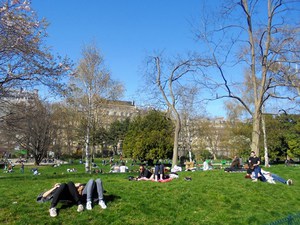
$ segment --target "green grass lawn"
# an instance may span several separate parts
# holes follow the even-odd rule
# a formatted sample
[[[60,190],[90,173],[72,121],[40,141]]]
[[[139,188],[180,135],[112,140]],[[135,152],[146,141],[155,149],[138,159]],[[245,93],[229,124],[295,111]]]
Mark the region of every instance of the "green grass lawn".
[[[128,181],[128,176],[132,175],[136,177],[137,173],[116,174],[84,174],[84,165],[75,164],[71,165],[65,165],[55,168],[48,166],[39,166],[40,176],[33,176],[29,170],[33,167],[26,166],[24,175],[20,173],[18,165],[15,169],[15,173],[0,173],[0,224],[119,224],[123,225],[132,224],[220,224],[267,224],[285,217],[291,214],[298,214],[300,210],[300,167],[286,167],[282,165],[274,166],[267,169],[285,178],[292,178],[295,185],[289,186],[278,183],[274,185],[261,182],[254,183],[244,177],[245,173],[226,173],[222,170],[187,172],[179,173],[180,178],[167,183],[158,183],[150,181]],[[101,177],[105,191],[105,200],[108,207],[104,210],[97,205],[91,211],[77,212],[77,207],[59,204],[57,218],[50,218],[48,210],[51,202],[37,203],[36,198],[39,193],[50,188],[54,183],[71,181],[85,183],[91,178]],[[66,173],[67,168],[78,168],[77,173]],[[184,181],[185,176],[191,176],[193,181]],[[104,171],[109,171],[109,166],[105,166]]]

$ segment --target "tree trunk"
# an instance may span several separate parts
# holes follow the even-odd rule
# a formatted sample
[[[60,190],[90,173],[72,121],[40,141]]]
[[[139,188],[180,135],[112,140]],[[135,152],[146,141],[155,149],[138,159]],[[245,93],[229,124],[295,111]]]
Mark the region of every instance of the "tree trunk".
[[[258,157],[259,155],[259,147],[260,131],[260,123],[261,113],[256,111],[253,117],[253,122],[252,137],[251,150],[255,152]]]
[[[86,159],[85,164],[85,172],[88,173],[90,172],[90,130],[88,125],[87,128],[86,140],[85,145],[85,161]]]
[[[262,117],[262,128],[264,140],[264,155],[265,163],[265,167],[269,167],[268,149],[267,144],[267,137],[265,123],[265,118],[263,114]]]
[[[172,168],[176,165],[178,164],[178,144],[179,136],[181,128],[181,123],[179,115],[176,113],[175,129],[174,136],[174,140],[173,153],[172,164]]]

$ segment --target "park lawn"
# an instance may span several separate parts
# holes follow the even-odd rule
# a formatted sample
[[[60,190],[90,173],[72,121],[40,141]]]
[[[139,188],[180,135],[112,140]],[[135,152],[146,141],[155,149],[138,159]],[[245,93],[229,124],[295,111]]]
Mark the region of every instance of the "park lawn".
[[[269,170],[285,178],[292,178],[295,185],[289,186],[278,183],[274,185],[261,182],[254,183],[244,177],[245,173],[226,173],[222,170],[187,172],[179,172],[179,178],[167,183],[158,183],[150,181],[128,181],[128,176],[132,175],[136,177],[137,173],[115,174],[106,173],[102,174],[85,174],[83,165],[73,164],[72,166],[64,165],[56,168],[48,166],[39,166],[40,175],[34,176],[30,171],[31,167],[26,166],[24,175],[20,173],[17,165],[14,173],[0,173],[0,191],[1,195],[0,208],[0,224],[119,224],[123,225],[132,224],[220,224],[268,224],[274,221],[299,213],[300,191],[300,167],[286,167],[282,165],[272,166]],[[50,202],[42,203],[37,203],[36,198],[39,193],[50,188],[54,183],[71,181],[85,183],[91,178],[98,178],[102,178],[105,191],[105,200],[108,207],[104,210],[97,205],[91,211],[77,212],[77,207],[59,204],[57,218],[51,218],[48,211]],[[77,173],[67,173],[66,168],[77,168]],[[183,180],[187,175],[193,179],[189,181]],[[103,166],[104,171],[109,171],[109,166]]]

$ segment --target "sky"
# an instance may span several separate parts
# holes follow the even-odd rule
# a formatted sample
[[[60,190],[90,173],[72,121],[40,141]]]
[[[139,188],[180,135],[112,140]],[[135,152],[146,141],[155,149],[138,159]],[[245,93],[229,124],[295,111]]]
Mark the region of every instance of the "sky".
[[[47,45],[51,46],[54,54],[57,53],[62,56],[68,55],[76,64],[81,57],[82,46],[95,42],[104,57],[106,66],[111,72],[112,78],[121,82],[124,84],[126,91],[122,100],[133,101],[138,105],[147,105],[139,100],[143,94],[139,89],[140,85],[144,85],[143,77],[141,73],[141,67],[146,65],[142,63],[146,57],[156,51],[166,51],[169,55],[184,54],[190,51],[196,51],[201,47],[196,43],[192,25],[196,23],[197,19],[201,13],[201,0],[90,0],[86,1],[78,0],[32,0],[32,9],[37,13],[39,18],[45,18],[50,24],[47,30],[49,35],[47,41]],[[207,111],[210,116],[226,116],[222,102],[213,102],[208,107]],[[219,5],[219,0],[208,1],[211,7],[215,7]]]
[[[195,36],[192,31],[192,25],[201,11],[201,1],[197,0],[123,0],[91,0],[87,1],[73,0],[32,0],[32,8],[37,14],[39,18],[45,18],[50,24],[47,30],[49,36],[47,39],[47,45],[51,46],[53,52],[63,56],[68,55],[76,64],[81,57],[81,52],[83,45],[89,44],[95,42],[100,50],[105,59],[105,64],[111,72],[112,78],[117,80],[123,83],[126,89],[123,100],[130,101],[135,101],[135,104],[146,105],[146,102],[140,102],[141,93],[138,87],[145,84],[142,79],[141,68],[146,57],[156,51],[163,51],[174,55],[196,50],[199,47],[195,40]],[[212,110],[216,112],[221,110]]]

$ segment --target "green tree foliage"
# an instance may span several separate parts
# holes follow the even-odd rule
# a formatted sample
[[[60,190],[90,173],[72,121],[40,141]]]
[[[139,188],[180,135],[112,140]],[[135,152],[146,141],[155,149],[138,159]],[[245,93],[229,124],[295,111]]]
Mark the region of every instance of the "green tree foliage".
[[[288,147],[287,155],[292,158],[295,157],[299,157],[300,155],[300,116],[298,115],[294,115],[287,123],[293,125],[289,128],[289,132],[285,135],[287,141]]]
[[[244,158],[244,157],[248,157],[251,150],[250,146],[251,142],[251,136],[252,124],[248,122],[235,122],[232,124],[230,124],[229,129],[232,133],[231,132],[231,137],[229,140],[228,144],[231,150],[231,158],[235,155],[237,155]]]
[[[267,140],[270,158],[273,159],[280,158],[284,158],[288,155],[290,157],[300,157],[300,115],[292,115],[282,114],[278,116],[274,116],[268,115],[266,118]]]
[[[124,140],[126,134],[129,128],[130,120],[131,119],[127,118],[123,121],[118,121],[118,120],[113,122],[110,126],[108,133],[108,143],[112,145],[116,148],[119,142],[120,141]]]
[[[154,110],[149,112],[144,116],[138,116],[130,123],[128,132],[125,137],[123,147],[123,152],[126,157],[131,157],[135,159],[146,160],[153,159],[170,158],[172,157],[173,143],[173,126],[172,121],[168,119],[164,113]]]

